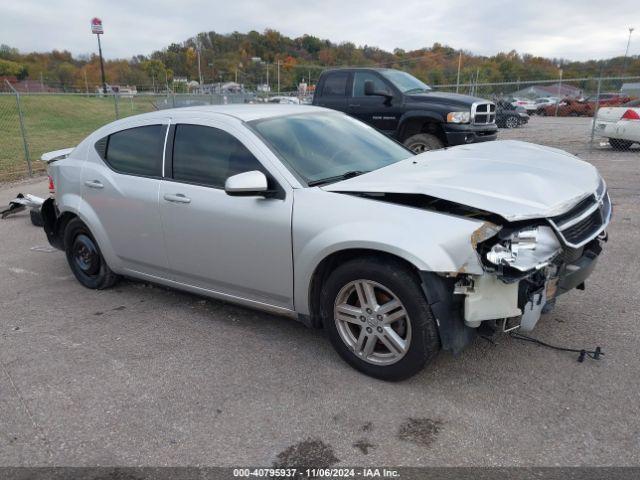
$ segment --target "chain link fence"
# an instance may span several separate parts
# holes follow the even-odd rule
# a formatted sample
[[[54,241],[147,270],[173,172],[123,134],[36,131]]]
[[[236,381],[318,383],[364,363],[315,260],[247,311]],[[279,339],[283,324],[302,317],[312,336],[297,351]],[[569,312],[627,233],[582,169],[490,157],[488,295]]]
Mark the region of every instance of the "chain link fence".
[[[640,121],[633,121],[635,115],[640,119],[640,77],[606,77],[567,79],[558,78],[553,80],[522,82],[473,83],[441,85],[433,87],[436,91],[466,94],[492,100],[496,105],[496,122],[500,129],[499,137],[533,142],[559,148],[578,154],[596,149],[621,150],[638,150],[640,139]]]
[[[497,108],[497,122],[500,129],[499,138],[524,140],[564,149],[576,154],[595,149],[622,150],[640,150],[640,77],[611,77],[607,78],[556,79],[530,82],[469,83],[432,86],[436,91],[467,94],[495,101]],[[269,102],[276,103],[311,103],[311,96],[301,96],[296,92],[185,93],[140,91],[136,93],[33,93],[16,91],[6,81],[0,88],[0,181],[7,181],[43,172],[45,167],[39,159],[43,152],[74,146],[97,128],[119,118],[162,109],[204,105]]]

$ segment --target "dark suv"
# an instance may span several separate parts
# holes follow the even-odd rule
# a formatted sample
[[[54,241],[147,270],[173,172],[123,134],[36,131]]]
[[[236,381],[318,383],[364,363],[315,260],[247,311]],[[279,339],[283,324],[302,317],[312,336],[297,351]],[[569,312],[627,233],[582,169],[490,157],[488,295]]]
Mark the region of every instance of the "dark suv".
[[[498,131],[495,121],[495,105],[490,101],[465,95],[432,91],[430,87],[408,73],[392,69],[364,68],[344,68],[324,71],[319,79],[312,104],[342,111],[365,122],[401,142],[416,153],[448,146],[492,140],[496,140]]]

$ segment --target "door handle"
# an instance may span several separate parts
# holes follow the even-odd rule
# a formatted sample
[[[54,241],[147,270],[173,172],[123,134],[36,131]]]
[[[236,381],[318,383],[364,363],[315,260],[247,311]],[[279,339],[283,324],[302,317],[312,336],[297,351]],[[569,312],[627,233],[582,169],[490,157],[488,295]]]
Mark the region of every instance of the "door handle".
[[[88,188],[100,189],[104,188],[104,186],[100,181],[96,180],[88,180],[90,181],[85,181],[85,186],[90,187]]]
[[[174,203],[180,203],[189,204],[191,201],[191,199],[187,197],[183,194],[177,193],[179,194],[167,194],[163,195],[164,200]]]
[[[358,104],[350,104],[347,106],[352,107],[359,107],[362,105]]]

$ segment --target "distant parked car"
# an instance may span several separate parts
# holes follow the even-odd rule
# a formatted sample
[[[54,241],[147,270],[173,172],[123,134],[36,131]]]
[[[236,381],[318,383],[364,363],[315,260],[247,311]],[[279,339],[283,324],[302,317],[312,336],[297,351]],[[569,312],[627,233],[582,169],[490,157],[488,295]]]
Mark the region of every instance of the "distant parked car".
[[[600,107],[605,106],[619,106],[634,100],[634,98],[622,94],[616,93],[601,93],[598,101],[598,95],[592,95],[583,100],[589,103],[595,108],[596,102]]]
[[[268,103],[283,104],[299,104],[301,103],[299,98],[291,96],[273,96],[275,97],[270,97],[267,102]]]
[[[533,100],[517,98],[513,98],[510,103],[515,107],[520,107],[524,108],[527,112],[535,112],[537,107],[536,106],[535,102]]]
[[[542,108],[550,105],[554,105],[560,100],[556,97],[540,97],[542,98],[538,98],[534,101],[536,108],[536,112],[537,112]]]
[[[499,128],[514,128],[519,127],[527,123],[530,118],[525,109],[521,107],[514,107],[511,103],[504,101],[498,101],[496,104],[496,123]]]
[[[624,149],[628,149],[633,143],[640,142],[640,100],[635,100],[618,107],[608,107],[600,108],[595,119],[595,132],[599,135],[608,139],[610,145],[617,150]]]
[[[557,116],[570,116],[574,117],[581,116],[593,116],[594,107],[591,103],[584,101],[580,101],[572,99],[564,99],[557,104],[550,105],[539,109],[538,114],[545,116],[555,116],[557,111]]]

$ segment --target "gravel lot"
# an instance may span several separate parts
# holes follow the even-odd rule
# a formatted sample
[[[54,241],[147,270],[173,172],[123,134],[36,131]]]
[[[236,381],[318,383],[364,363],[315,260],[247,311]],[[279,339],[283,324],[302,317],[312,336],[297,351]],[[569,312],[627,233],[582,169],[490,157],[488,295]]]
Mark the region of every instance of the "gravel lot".
[[[576,356],[501,337],[495,346],[480,338],[458,358],[442,353],[424,373],[399,384],[384,383],[356,373],[338,358],[321,331],[311,331],[293,321],[149,285],[125,281],[109,291],[85,290],[71,275],[62,252],[49,250],[43,231],[30,225],[28,215],[22,214],[0,221],[0,367],[0,465],[202,465],[223,466],[309,463],[314,466],[345,465],[464,466],[640,465],[640,364],[639,345],[640,277],[640,149],[619,153],[603,147],[588,151],[589,119],[534,118],[527,127],[501,133],[501,138],[517,138],[562,147],[597,166],[607,181],[616,207],[608,245],[586,291],[574,291],[559,300],[556,310],[542,319],[534,333],[539,338],[559,345],[592,348],[599,344],[607,354],[603,360],[576,363]],[[3,204],[20,191],[46,195],[46,181],[41,179],[0,187],[0,200]]]

